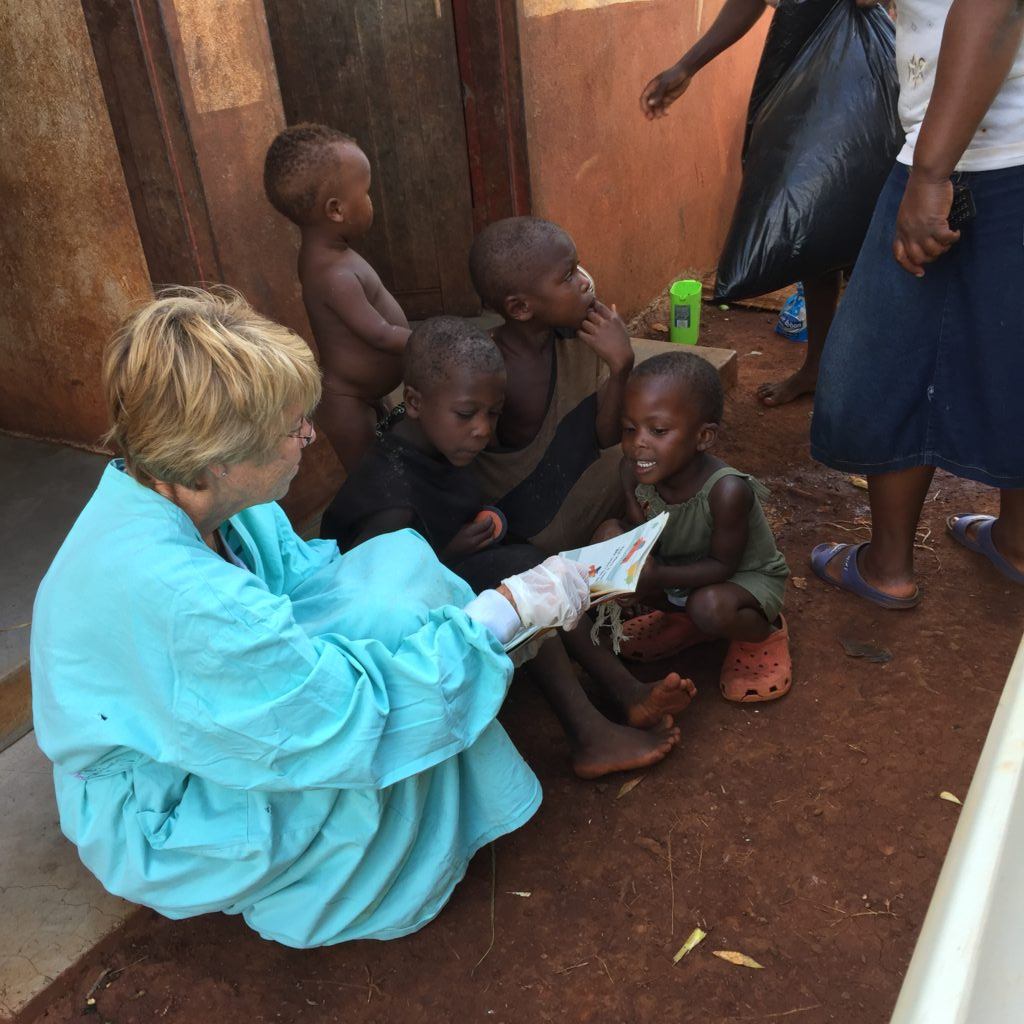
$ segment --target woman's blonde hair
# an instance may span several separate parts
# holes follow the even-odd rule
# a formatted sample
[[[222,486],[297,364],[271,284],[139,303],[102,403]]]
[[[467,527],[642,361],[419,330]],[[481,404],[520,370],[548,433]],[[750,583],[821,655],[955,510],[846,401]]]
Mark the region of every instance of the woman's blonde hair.
[[[103,383],[112,426],[105,439],[120,449],[128,467],[139,477],[194,487],[206,466],[268,457],[287,430],[287,411],[297,407],[310,416],[321,395],[320,373],[311,350],[298,335],[258,314],[241,295],[230,289],[177,288],[163,292],[130,317],[109,343],[104,356]]]

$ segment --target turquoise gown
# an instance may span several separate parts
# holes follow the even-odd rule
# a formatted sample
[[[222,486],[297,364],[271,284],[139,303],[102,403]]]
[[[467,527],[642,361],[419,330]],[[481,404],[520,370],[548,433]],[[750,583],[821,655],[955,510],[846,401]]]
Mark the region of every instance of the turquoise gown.
[[[225,540],[252,572],[216,556],[181,509],[127,475],[118,462],[111,463],[40,585],[34,611],[31,651],[34,721],[39,746],[52,761],[61,826],[88,868],[109,891],[175,919],[216,911],[239,913],[262,936],[298,948],[358,939],[398,937],[422,927],[442,909],[476,849],[527,822],[542,800],[538,782],[496,720],[513,671],[496,637],[460,610],[473,596],[467,586],[438,562],[426,542],[410,530],[373,539],[342,557],[333,542],[300,540],[276,503],[249,508],[223,525]]]

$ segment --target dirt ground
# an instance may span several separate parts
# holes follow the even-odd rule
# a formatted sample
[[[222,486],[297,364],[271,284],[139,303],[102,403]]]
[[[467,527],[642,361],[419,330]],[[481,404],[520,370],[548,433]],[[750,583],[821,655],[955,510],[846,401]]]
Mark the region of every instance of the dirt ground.
[[[1024,594],[943,535],[944,519],[957,510],[993,511],[992,494],[940,473],[926,508],[920,561],[926,597],[912,613],[886,612],[822,586],[808,570],[808,551],[820,540],[849,538],[866,512],[866,493],[809,459],[809,400],[771,411],[756,404],[753,388],[799,364],[803,348],[771,334],[772,314],[705,307],[704,342],[740,352],[740,385],[729,397],[721,455],[761,478],[773,491],[769,512],[796,579],[787,601],[796,672],[792,693],[774,705],[734,706],[721,701],[715,683],[722,647],[700,648],[685,660],[701,694],[683,718],[683,745],[655,770],[584,784],[570,774],[558,729],[535,692],[514,689],[502,720],[544,784],[545,803],[530,824],[477,856],[446,910],[419,934],[390,943],[361,942],[302,953],[264,942],[235,918],[215,915],[176,924],[144,910],[59,981],[21,1017],[22,1024],[78,1020],[100,972],[114,970],[95,991],[95,1020],[123,1024],[454,1021],[717,1022],[786,1020],[787,1024],[881,1024],[891,1012],[959,812],[939,791],[964,796],[1021,632]],[[849,657],[840,641],[874,644],[892,653],[888,664]],[[733,965],[712,955],[714,950],[740,950],[763,965],[763,971]],[[696,925],[708,931],[705,941],[674,966],[673,956]]]

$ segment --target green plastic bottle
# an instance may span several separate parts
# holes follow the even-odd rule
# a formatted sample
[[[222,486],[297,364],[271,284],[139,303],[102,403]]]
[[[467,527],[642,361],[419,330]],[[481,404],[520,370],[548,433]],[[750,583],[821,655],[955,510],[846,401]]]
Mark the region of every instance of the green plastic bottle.
[[[669,337],[672,342],[696,346],[699,332],[702,285],[699,281],[687,279],[674,282],[669,289],[671,307]]]

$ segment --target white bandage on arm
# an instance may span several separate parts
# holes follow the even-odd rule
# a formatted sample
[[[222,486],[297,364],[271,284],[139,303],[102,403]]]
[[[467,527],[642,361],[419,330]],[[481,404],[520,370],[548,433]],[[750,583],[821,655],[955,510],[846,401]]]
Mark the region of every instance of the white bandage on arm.
[[[495,590],[485,590],[464,606],[463,611],[472,619],[492,632],[502,644],[507,643],[523,627],[519,616],[511,603]]]

